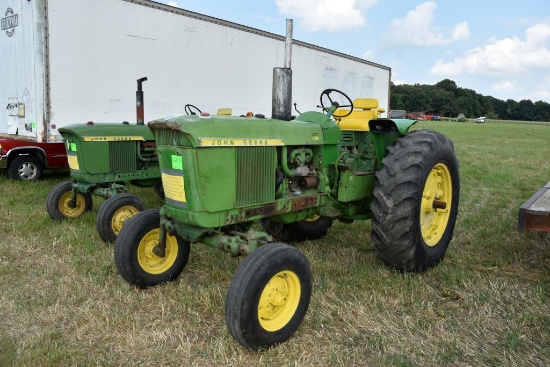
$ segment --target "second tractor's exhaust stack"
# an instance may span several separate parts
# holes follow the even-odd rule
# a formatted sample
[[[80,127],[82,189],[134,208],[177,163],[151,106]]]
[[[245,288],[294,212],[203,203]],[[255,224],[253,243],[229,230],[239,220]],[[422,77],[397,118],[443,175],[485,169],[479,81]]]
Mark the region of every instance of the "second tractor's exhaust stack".
[[[139,125],[143,125],[144,123],[144,99],[142,87],[142,82],[147,81],[147,77],[144,77],[137,80],[136,102],[136,114],[137,124]]]

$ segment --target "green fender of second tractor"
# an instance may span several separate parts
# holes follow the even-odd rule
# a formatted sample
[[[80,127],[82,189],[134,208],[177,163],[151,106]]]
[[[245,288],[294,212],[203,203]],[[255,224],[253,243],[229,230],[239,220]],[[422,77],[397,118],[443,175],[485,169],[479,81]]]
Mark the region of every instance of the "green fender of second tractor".
[[[374,119],[369,121],[369,128],[372,134],[372,139],[376,157],[380,158],[376,160],[376,170],[380,170],[382,166],[382,160],[386,155],[386,150],[388,146],[392,146],[399,137],[408,134],[410,127],[419,121],[415,120],[405,119]]]

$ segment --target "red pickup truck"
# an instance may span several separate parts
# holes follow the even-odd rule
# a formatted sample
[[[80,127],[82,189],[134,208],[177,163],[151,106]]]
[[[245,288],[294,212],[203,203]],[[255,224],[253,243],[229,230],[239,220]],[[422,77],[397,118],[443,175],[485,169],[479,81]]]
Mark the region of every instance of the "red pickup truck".
[[[63,142],[56,142],[40,143],[33,140],[28,140],[0,137],[0,170],[6,170],[10,178],[24,180],[36,180],[41,177],[45,169],[68,169],[67,155]]]

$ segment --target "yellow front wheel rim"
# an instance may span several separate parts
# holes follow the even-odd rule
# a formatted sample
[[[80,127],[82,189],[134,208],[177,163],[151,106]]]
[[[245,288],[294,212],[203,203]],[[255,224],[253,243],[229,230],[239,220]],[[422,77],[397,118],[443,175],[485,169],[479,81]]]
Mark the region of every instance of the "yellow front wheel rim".
[[[142,238],[138,246],[138,260],[139,264],[144,271],[151,274],[161,274],[169,270],[175,262],[178,254],[178,245],[176,237],[171,235],[167,234],[166,239],[166,243],[165,256],[163,257],[157,255],[155,249],[159,246],[159,228],[150,231]]]
[[[434,246],[438,244],[444,233],[449,221],[452,204],[452,182],[450,170],[445,164],[439,163],[434,166],[429,174],[424,187],[422,198],[420,217],[421,232],[425,243],[429,246]]]
[[[264,288],[261,294],[258,305],[258,318],[261,325],[264,329],[270,332],[274,332],[284,328],[292,318],[298,307],[301,295],[301,287],[300,280],[296,273],[286,270],[278,273],[270,279]]]
[[[314,215],[313,217],[309,217],[304,220],[304,221],[309,222],[314,222],[320,219],[321,217],[318,215]]]
[[[140,211],[135,207],[130,205],[126,205],[116,210],[112,218],[111,223],[111,227],[114,233],[118,236],[123,225],[126,220],[136,215]]]
[[[75,204],[73,209],[69,204],[72,200],[72,193],[73,192],[69,191],[62,194],[58,202],[58,207],[63,216],[67,218],[76,218],[83,214],[86,208],[85,199],[83,195],[79,193],[76,194],[75,199]]]

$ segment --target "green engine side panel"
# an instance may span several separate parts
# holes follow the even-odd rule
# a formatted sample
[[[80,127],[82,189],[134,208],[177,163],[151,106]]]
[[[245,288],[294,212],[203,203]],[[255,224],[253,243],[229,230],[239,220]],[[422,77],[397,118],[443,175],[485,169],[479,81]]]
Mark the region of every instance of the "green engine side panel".
[[[374,188],[375,180],[375,175],[355,175],[352,171],[348,170],[341,173],[338,190],[338,202],[350,202],[365,199],[371,196]]]

